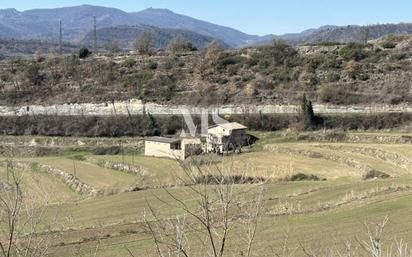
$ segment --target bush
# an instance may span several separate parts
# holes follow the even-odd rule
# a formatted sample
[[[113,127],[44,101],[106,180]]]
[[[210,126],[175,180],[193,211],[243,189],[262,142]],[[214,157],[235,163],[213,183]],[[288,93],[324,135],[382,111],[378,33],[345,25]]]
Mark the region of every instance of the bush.
[[[158,63],[156,62],[150,62],[147,67],[152,70],[156,70],[158,67]]]
[[[368,56],[365,50],[365,49],[364,45],[357,43],[349,43],[340,50],[340,55],[347,61],[353,60],[358,61],[365,59]]]
[[[360,74],[357,76],[358,79],[362,81],[366,81],[370,79],[370,76],[368,74],[364,73]]]
[[[235,175],[229,176],[217,175],[213,175],[209,174],[207,175],[202,175],[195,178],[196,183],[199,184],[213,185],[224,184],[253,184],[265,182],[268,179],[266,179],[262,177],[254,177]]]
[[[304,44],[307,46],[332,46],[341,45],[343,44],[339,42],[329,41],[322,41],[318,43],[312,43]]]
[[[271,66],[285,66],[290,68],[296,66],[300,64],[300,57],[296,49],[284,42],[279,40],[274,40],[272,44],[268,46],[259,47],[258,50],[251,58],[255,60],[251,63],[258,63],[261,69],[267,68]]]
[[[124,83],[125,86],[132,87],[135,89],[140,88],[147,82],[153,78],[153,74],[148,71],[141,70],[141,71],[136,72],[129,75],[125,78],[123,83]]]
[[[396,47],[397,45],[395,42],[387,41],[383,43],[382,42],[382,47],[386,49],[392,49]]]
[[[408,56],[406,53],[395,53],[391,55],[390,58],[393,61],[400,61],[405,59],[409,57]]]
[[[79,51],[79,57],[80,59],[84,59],[91,55],[92,51],[91,53],[87,48],[81,48]]]
[[[289,73],[289,69],[283,68],[279,69],[277,69],[273,72],[272,79],[273,79],[275,83],[279,84],[280,83],[284,83],[289,82],[291,81],[291,77]]]
[[[340,80],[340,75],[337,73],[333,72],[329,72],[328,74],[327,72],[326,78],[328,82],[336,82]]]
[[[318,177],[318,176],[311,174],[298,173],[286,178],[283,180],[290,181],[326,181],[326,179]]]
[[[32,62],[26,67],[25,74],[26,77],[32,85],[39,86],[43,82],[44,78],[44,76],[40,73],[40,69],[38,64],[34,62]]]
[[[123,60],[122,66],[124,67],[131,68],[136,64],[136,60],[131,58],[126,59],[124,62]]]
[[[190,42],[189,42],[183,38],[179,37],[175,38],[174,38],[168,43],[167,48],[167,50],[174,53],[190,51],[197,51],[198,49]]]
[[[345,69],[346,69],[348,76],[352,78],[352,79],[356,79],[360,72],[361,72],[362,68],[361,64],[354,60],[349,60],[351,61],[347,62]]]
[[[365,102],[365,100],[364,96],[354,93],[353,89],[344,86],[338,85],[327,85],[329,86],[325,86],[320,90],[319,95],[320,101],[324,103],[328,103],[338,105],[347,105],[363,103]]]
[[[390,178],[390,175],[387,174],[383,172],[375,170],[371,170],[363,175],[363,180],[379,179],[383,179]]]

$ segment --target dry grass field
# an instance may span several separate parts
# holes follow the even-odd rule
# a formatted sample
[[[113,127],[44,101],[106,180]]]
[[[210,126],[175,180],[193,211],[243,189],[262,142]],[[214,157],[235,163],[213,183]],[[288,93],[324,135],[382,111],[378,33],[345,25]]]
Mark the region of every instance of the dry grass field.
[[[407,143],[321,142],[299,141],[277,134],[259,133],[261,140],[250,151],[237,155],[196,157],[201,169],[219,170],[225,174],[261,178],[266,181],[255,184],[239,184],[234,187],[234,191],[251,190],[244,200],[252,199],[254,194],[253,188],[263,187],[263,209],[256,235],[253,256],[303,256],[304,249],[322,257],[329,248],[343,249],[346,241],[355,243],[366,239],[367,234],[362,222],[378,222],[388,215],[390,220],[385,231],[385,248],[395,239],[412,240],[412,157],[412,145]],[[21,177],[23,190],[29,199],[47,206],[43,224],[53,220],[53,233],[57,233],[49,249],[50,256],[129,256],[130,251],[136,256],[156,256],[153,240],[145,227],[144,221],[149,205],[155,207],[161,219],[175,219],[185,213],[174,204],[170,194],[183,201],[190,210],[197,211],[197,199],[190,187],[178,183],[177,178],[184,176],[183,168],[174,160],[150,158],[139,155],[95,155],[83,152],[80,159],[72,155],[53,157],[17,158],[13,160],[50,165],[73,176],[83,183],[104,190],[110,193],[96,196],[76,193],[60,178],[38,169],[16,170],[16,174]],[[239,256],[236,250],[243,246],[243,227],[236,220],[229,234],[227,244],[229,255]],[[143,168],[146,174],[133,174],[103,167],[91,162],[90,158],[101,159],[114,163],[122,163]],[[386,174],[388,178],[370,178],[365,180],[364,174],[371,170]],[[7,183],[6,167],[0,167],[0,181]],[[312,179],[291,179],[298,174],[313,175]],[[145,186],[145,190],[129,191],[136,186]],[[190,235],[193,245],[197,240]],[[168,189],[158,187],[166,185]]]

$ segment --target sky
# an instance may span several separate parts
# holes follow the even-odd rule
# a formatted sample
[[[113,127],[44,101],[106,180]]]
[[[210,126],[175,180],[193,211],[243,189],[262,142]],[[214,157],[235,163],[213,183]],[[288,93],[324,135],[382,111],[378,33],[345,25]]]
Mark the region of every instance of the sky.
[[[0,0],[0,9],[9,8],[15,8],[20,11],[37,8],[50,8],[70,6],[85,4],[97,5],[118,8],[128,12],[139,11],[150,7],[157,8],[166,8],[178,13],[221,25],[232,27],[247,33],[260,35],[271,34],[278,34],[300,32],[306,29],[319,27],[325,25],[347,25],[351,24],[368,25],[382,23],[412,22],[412,0],[88,0],[16,0],[12,1],[6,0]]]

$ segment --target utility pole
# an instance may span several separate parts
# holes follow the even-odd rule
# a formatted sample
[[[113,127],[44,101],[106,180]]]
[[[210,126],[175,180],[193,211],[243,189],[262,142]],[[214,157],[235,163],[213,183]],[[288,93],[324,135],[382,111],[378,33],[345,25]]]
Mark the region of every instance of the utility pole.
[[[96,16],[93,16],[93,20],[94,24],[93,22],[94,30],[94,53],[97,54],[97,29],[96,20]]]
[[[63,53],[62,48],[62,22],[63,21],[59,20],[59,54],[62,54]]]

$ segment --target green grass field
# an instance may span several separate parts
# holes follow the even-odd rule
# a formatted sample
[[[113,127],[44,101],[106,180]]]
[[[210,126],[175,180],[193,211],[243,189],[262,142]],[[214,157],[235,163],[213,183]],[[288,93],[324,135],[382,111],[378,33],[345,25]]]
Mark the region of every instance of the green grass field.
[[[89,162],[65,158],[59,157],[53,157],[51,158],[47,158],[35,159],[40,163],[50,165],[68,173],[73,175],[82,182],[97,188],[105,190],[122,190],[127,189],[136,185],[139,179],[136,175],[129,174],[114,170],[103,168]]]
[[[141,155],[128,155],[124,156],[116,155],[107,155],[105,156],[94,156],[94,158],[101,159],[116,163],[123,163],[127,164],[141,167],[148,171],[148,173],[142,180],[142,184],[148,186],[165,185],[172,184],[176,184],[177,176],[183,176],[183,171],[181,167],[177,161],[163,158],[158,158],[148,157]]]
[[[284,245],[298,256],[304,256],[302,247],[309,249],[320,256],[324,256],[325,251],[333,247],[341,249],[345,241],[366,240],[366,232],[362,222],[378,222],[388,214],[390,221],[385,232],[385,244],[396,238],[410,242],[412,236],[412,145],[396,143],[304,142],[293,137],[267,133],[257,133],[261,139],[251,151],[236,155],[219,157],[207,156],[200,158],[213,158],[213,164],[209,166],[202,164],[200,168],[218,168],[233,175],[268,178],[268,182],[262,185],[264,209],[255,240],[255,256],[286,256]],[[33,170],[16,171],[22,178],[24,191],[39,203],[43,199],[48,199],[44,224],[49,220],[55,220],[54,229],[59,235],[50,248],[50,256],[95,256],[94,251],[98,249],[97,256],[109,256],[118,257],[129,256],[128,249],[136,256],[156,256],[153,241],[144,227],[143,220],[149,205],[155,206],[161,218],[172,219],[185,213],[174,205],[168,192],[183,200],[191,210],[196,210],[196,200],[190,188],[176,184],[176,177],[184,174],[177,161],[134,155],[91,156],[115,163],[124,163],[141,167],[149,172],[144,177],[98,166],[85,159],[74,159],[70,156],[34,158],[29,161],[51,165],[73,175],[82,182],[102,189],[110,190],[112,194],[93,197],[85,197],[74,192],[59,179],[50,174]],[[243,246],[241,227],[236,222],[227,243],[231,253],[236,256],[234,250]],[[388,174],[392,178],[362,180],[364,166]],[[287,177],[298,173],[311,174],[327,180],[324,181],[283,181]],[[146,185],[149,189],[133,192],[123,192],[134,185]],[[237,185],[234,191],[249,190],[259,185]],[[0,168],[0,181],[7,181],[5,168]],[[155,188],[160,185],[176,185],[169,189]],[[253,196],[253,192],[244,199]]]

